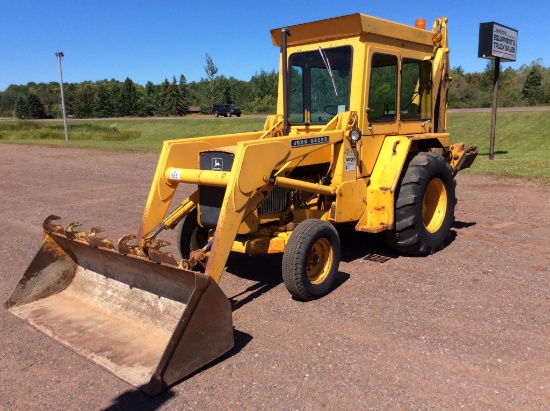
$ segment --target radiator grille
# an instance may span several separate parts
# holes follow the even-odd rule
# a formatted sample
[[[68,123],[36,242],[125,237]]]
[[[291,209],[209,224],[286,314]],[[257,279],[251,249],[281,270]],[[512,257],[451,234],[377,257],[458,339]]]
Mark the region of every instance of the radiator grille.
[[[258,210],[259,215],[263,215],[272,213],[281,212],[285,210],[287,205],[288,199],[288,189],[283,188],[279,187],[275,187],[273,191],[271,192],[260,206]]]

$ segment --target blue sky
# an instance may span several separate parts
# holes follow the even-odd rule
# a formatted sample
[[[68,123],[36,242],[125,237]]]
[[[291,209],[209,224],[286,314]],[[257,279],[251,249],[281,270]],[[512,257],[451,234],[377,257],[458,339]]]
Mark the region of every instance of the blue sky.
[[[516,68],[542,57],[544,66],[550,65],[550,37],[549,32],[550,2],[538,0],[457,1],[448,3],[421,0],[411,1],[326,0],[306,1],[270,1],[232,0],[189,1],[93,0],[82,1],[54,0],[0,0],[0,91],[12,84],[59,81],[55,51],[62,51],[65,56],[62,62],[64,82],[94,81],[113,78],[123,81],[127,76],[140,85],[150,80],[156,84],[183,73],[189,81],[197,81],[204,77],[205,52],[211,56],[221,75],[246,80],[262,69],[269,71],[277,67],[279,50],[271,44],[269,29],[359,12],[413,26],[416,18],[425,18],[430,28],[436,17],[449,17],[449,39],[451,51],[451,66],[462,66],[466,72],[483,71],[487,61],[477,57],[479,23],[493,21],[519,30],[517,63],[503,63],[503,68],[510,66]]]

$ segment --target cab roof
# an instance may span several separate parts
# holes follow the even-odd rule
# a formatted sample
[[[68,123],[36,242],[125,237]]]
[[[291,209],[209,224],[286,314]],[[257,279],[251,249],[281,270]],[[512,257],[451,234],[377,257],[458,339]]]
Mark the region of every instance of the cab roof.
[[[349,37],[357,37],[363,34],[372,34],[395,39],[405,40],[426,45],[433,45],[432,32],[414,27],[358,13],[349,15],[311,22],[287,27],[291,34],[287,38],[287,43],[289,46],[312,43]],[[270,30],[273,44],[280,47],[282,41],[281,28]]]

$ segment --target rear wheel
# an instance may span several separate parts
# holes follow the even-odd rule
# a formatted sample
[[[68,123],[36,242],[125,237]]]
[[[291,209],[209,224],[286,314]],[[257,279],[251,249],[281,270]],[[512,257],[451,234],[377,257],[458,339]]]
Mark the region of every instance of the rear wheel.
[[[454,210],[456,202],[455,191],[456,183],[452,175],[451,167],[443,157],[432,152],[420,152],[409,156],[396,192],[395,211],[395,229],[385,233],[385,242],[395,249],[403,253],[413,255],[431,254],[445,246],[450,235],[450,230],[454,220]]]
[[[288,291],[296,298],[307,301],[317,298],[325,294],[330,288],[337,274],[340,258],[340,243],[338,234],[333,225],[323,220],[313,219],[308,219],[298,225],[291,236],[283,254],[282,267],[283,280]]]
[[[183,259],[187,260],[190,256],[190,252],[202,248],[208,241],[208,229],[199,226],[197,220],[197,210],[196,208],[188,214],[180,224],[180,225],[177,237],[178,248]],[[202,267],[199,264],[196,268]]]

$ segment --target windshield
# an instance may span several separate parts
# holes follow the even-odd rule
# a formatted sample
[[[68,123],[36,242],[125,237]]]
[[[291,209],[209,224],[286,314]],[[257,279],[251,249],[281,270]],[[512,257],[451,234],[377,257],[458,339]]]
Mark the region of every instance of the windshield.
[[[352,48],[348,46],[332,48],[319,48],[313,51],[292,54],[289,59],[290,77],[290,122],[294,124],[325,124],[333,118],[337,113],[349,110],[349,106],[351,79],[351,68]]]

